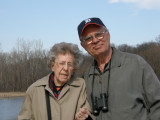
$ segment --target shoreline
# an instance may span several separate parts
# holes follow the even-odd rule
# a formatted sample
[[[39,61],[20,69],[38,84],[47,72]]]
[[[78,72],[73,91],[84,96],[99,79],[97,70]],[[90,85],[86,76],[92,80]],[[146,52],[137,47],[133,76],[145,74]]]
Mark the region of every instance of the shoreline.
[[[23,97],[25,94],[25,92],[0,92],[0,99],[14,97]]]

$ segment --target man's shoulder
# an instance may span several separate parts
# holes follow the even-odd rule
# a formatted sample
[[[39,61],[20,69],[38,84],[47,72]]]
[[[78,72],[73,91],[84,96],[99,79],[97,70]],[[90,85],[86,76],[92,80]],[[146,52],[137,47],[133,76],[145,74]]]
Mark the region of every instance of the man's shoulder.
[[[121,51],[115,48],[114,47],[114,52],[117,56],[118,54],[118,57],[121,57],[127,59],[135,60],[139,59],[143,59],[140,55],[132,53],[126,52]]]
[[[140,66],[140,64],[144,64],[145,63],[146,65],[146,60],[145,62],[144,58],[137,54],[126,52],[121,51],[116,49],[114,49],[115,55],[114,55],[116,60],[120,61],[122,64],[128,63],[131,64],[132,63],[137,64],[137,62]]]

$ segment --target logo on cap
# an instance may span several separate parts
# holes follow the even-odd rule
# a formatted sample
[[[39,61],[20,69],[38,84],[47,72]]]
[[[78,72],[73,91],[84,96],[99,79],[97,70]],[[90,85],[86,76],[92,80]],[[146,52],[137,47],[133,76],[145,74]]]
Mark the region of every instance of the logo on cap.
[[[86,23],[91,22],[91,19],[87,19],[83,21],[85,21],[85,24],[88,24]]]

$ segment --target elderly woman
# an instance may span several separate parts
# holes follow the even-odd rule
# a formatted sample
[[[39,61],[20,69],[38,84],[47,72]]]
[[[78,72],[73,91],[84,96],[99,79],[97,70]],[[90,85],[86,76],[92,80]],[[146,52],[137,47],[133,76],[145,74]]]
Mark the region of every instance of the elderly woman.
[[[86,99],[86,95],[85,82],[82,78],[76,78],[75,76],[75,72],[76,68],[78,68],[82,60],[81,52],[80,51],[77,46],[77,45],[69,43],[65,43],[63,42],[64,43],[55,44],[50,51],[49,59],[50,61],[50,67],[52,71],[52,73],[47,76],[46,76],[32,84],[28,89],[25,96],[21,111],[20,112],[18,116],[18,120],[51,120],[83,120],[91,118],[87,116],[91,113],[89,112],[90,108],[89,105]]]

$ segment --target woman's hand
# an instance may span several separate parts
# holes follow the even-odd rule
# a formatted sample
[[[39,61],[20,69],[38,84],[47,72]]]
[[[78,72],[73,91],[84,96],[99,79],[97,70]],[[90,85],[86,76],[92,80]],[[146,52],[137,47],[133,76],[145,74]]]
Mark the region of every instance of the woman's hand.
[[[82,109],[81,107],[78,113],[76,113],[76,120],[83,120],[87,119],[90,113],[88,109],[87,111],[87,108],[83,107]]]

